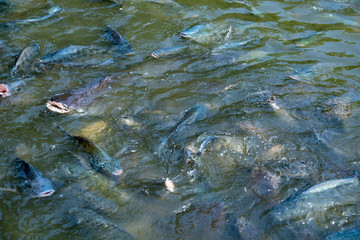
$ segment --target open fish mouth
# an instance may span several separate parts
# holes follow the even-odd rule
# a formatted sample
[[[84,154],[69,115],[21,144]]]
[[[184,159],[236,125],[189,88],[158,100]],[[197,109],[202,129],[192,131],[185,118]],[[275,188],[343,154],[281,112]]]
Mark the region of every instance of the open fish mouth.
[[[185,33],[180,33],[180,36],[187,38],[190,36]]]
[[[151,55],[153,56],[151,57],[158,58],[158,56],[154,51]]]
[[[10,96],[10,94],[9,87],[7,85],[1,84],[0,85],[0,97],[5,97]]]
[[[51,190],[47,190],[42,192],[37,196],[40,197],[48,197],[52,195],[54,195],[52,194],[56,191],[52,189]]]
[[[61,113],[66,113],[70,112],[70,111],[66,104],[61,103],[56,101],[50,100],[48,100],[46,106],[48,109],[54,112]]]

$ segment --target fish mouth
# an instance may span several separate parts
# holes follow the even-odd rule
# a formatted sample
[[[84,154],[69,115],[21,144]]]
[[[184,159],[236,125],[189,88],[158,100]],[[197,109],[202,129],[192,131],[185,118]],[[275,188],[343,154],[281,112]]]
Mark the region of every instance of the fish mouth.
[[[187,38],[190,37],[185,33],[180,33],[180,36]]]
[[[123,174],[123,170],[121,169],[113,172],[112,171],[112,175],[115,176],[119,176]]]
[[[292,73],[289,77],[292,79],[296,80],[300,80],[300,79],[297,75],[293,74]]]
[[[10,96],[9,86],[8,88],[8,86],[4,84],[0,84],[0,97],[5,97]]]
[[[48,197],[52,195],[54,195],[52,194],[56,191],[52,189],[51,190],[47,190],[42,192],[37,196],[42,198],[43,197]]]
[[[70,111],[67,105],[53,100],[48,100],[46,104],[46,107],[50,110],[54,112],[61,113],[68,113]]]
[[[151,55],[153,56],[151,57],[158,58],[158,56],[154,51]]]

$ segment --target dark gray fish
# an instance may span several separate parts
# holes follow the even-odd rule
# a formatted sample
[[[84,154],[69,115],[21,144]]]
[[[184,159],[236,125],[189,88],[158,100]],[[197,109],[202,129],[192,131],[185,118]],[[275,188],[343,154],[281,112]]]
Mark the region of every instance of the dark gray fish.
[[[357,229],[352,229],[339,232],[333,234],[326,237],[326,240],[359,240],[360,238],[360,228],[355,228]]]
[[[188,46],[178,46],[174,47],[162,48],[155,51],[151,54],[154,58],[164,57],[171,56],[182,53],[188,49]]]
[[[100,93],[104,89],[108,88],[107,82],[110,78],[106,77],[99,81],[99,80],[83,88],[77,89],[66,93],[53,96],[48,100],[46,105],[49,110],[59,113],[68,113],[72,111],[79,111],[85,106],[89,105],[94,99],[94,93]]]
[[[296,196],[285,201],[280,204],[272,211],[272,215],[279,221],[282,221],[294,219],[302,217],[308,214],[312,211],[324,211],[333,206],[339,206],[357,204],[358,202],[360,191],[360,184],[358,178],[353,178],[330,180],[317,184]]]
[[[47,55],[40,59],[40,62],[45,64],[49,63],[53,63],[66,62],[71,61],[82,56],[104,52],[104,50],[96,48],[97,47],[91,46],[69,45],[71,46],[66,47],[55,52]]]
[[[113,42],[116,46],[113,50],[114,51],[121,54],[128,54],[132,52],[132,47],[122,35],[117,31],[113,29],[108,27],[105,31],[106,31],[107,35],[109,35]]]
[[[183,129],[190,125],[199,120],[203,120],[206,116],[206,109],[205,105],[201,104],[198,104],[191,107],[191,108],[186,111],[182,119],[179,121],[177,123],[172,129],[169,134],[161,143],[158,149],[158,153],[162,152],[163,148],[167,145],[168,140],[173,136],[177,134]]]
[[[81,156],[78,156],[82,165],[89,169],[93,170],[115,181],[119,181],[122,176],[123,171],[120,165],[118,160],[114,158],[109,155],[102,149],[97,145],[88,139],[80,136],[73,136],[68,134],[73,138],[80,144],[87,154],[86,159]]]
[[[206,109],[205,105],[201,104],[196,104],[187,110],[181,120],[175,124],[175,125],[170,131],[169,135],[163,140],[162,141],[157,149],[156,153],[161,155],[162,154],[164,149],[168,144],[169,139],[175,135],[177,134],[188,126],[199,120],[203,120],[206,116]]]
[[[33,62],[36,56],[38,55],[39,51],[39,46],[36,44],[31,44],[23,50],[16,62],[15,66],[12,68],[11,73],[12,74],[14,75],[20,72],[22,72],[26,70]]]
[[[68,212],[68,216],[69,222],[71,222],[83,232],[84,230],[86,233],[86,238],[93,239],[111,239],[132,240],[136,239],[129,233],[123,229],[113,222],[96,212],[88,209],[81,209],[73,208]]]
[[[19,25],[22,25],[30,23],[39,22],[46,20],[52,17],[57,13],[61,11],[61,9],[59,6],[55,6],[51,8],[50,8],[48,12],[48,15],[43,16],[43,17],[31,19],[20,20],[8,22],[3,24],[4,26],[11,27]]]
[[[14,170],[15,178],[19,179],[22,183],[19,187],[21,191],[28,195],[32,197],[46,197],[50,196],[55,192],[49,179],[43,177],[41,173],[34,167],[30,164],[18,158],[14,163]]]
[[[193,106],[186,111],[182,119],[179,121],[177,123],[173,128],[170,133],[170,135],[176,134],[177,133],[183,129],[183,128],[196,122],[197,121],[205,119],[207,110],[204,104],[197,104]]]

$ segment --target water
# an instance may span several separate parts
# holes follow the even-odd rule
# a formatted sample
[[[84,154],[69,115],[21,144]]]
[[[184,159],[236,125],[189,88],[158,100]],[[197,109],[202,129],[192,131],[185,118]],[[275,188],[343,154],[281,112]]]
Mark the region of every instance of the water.
[[[22,80],[26,83],[9,98],[1,99],[0,163],[3,188],[13,188],[7,173],[11,160],[18,156],[29,162],[51,180],[56,191],[49,199],[34,199],[9,191],[1,191],[0,226],[1,237],[7,239],[47,239],[92,236],[98,236],[98,229],[74,223],[68,209],[90,209],[129,232],[137,239],[186,239],[199,238],[198,231],[207,232],[206,238],[223,239],[239,238],[235,225],[237,219],[248,222],[261,233],[255,235],[273,239],[296,238],[321,238],[338,231],[359,227],[360,216],[357,205],[336,207],[314,219],[299,219],[286,223],[275,223],[267,217],[273,206],[302,190],[324,180],[351,177],[360,170],[359,153],[360,94],[359,1],[249,1],[253,8],[232,0],[196,1],[122,1],[122,7],[109,1],[22,1],[12,0],[9,8],[0,8],[0,23],[45,16],[53,5],[59,5],[63,10],[47,20],[0,31],[0,82],[8,84]],[[111,27],[119,31],[132,46],[133,54],[125,57],[116,57],[116,64],[96,67],[71,67],[55,65],[42,72],[30,71],[26,74],[12,77],[10,72],[22,50],[31,44],[39,44],[41,57],[70,45],[94,46],[108,49],[112,43],[103,36],[106,27]],[[100,175],[84,170],[76,156],[80,148],[59,129],[59,125],[73,134],[80,133],[82,128],[103,120],[107,124],[92,140],[110,155],[118,159],[126,175],[123,183],[117,186]],[[84,86],[109,74],[121,74],[116,82],[82,113],[60,115],[46,110],[46,101],[50,96]],[[191,125],[169,140],[166,151],[160,157],[155,151],[188,108],[202,102],[207,108],[206,118]],[[218,34],[206,41],[198,43],[181,38],[179,32],[195,25],[213,23],[219,28]],[[276,193],[261,195],[261,181],[254,179],[253,171],[266,171],[277,177]],[[189,51],[167,58],[152,59],[151,53],[158,48],[190,45]],[[184,148],[200,148],[202,138],[213,135],[218,136],[218,141],[211,142],[201,156],[185,161]],[[226,43],[225,36],[230,26],[234,28],[229,41],[240,42],[254,39],[251,44],[212,55],[211,50]],[[317,64],[322,64],[311,78],[302,82],[289,77],[294,71]],[[171,193],[156,182],[167,177],[175,183],[175,192]],[[297,46],[296,41],[318,32],[323,33],[306,46]],[[270,96],[277,96],[279,109],[274,107],[267,101]],[[103,235],[104,239],[114,237],[105,231]],[[195,222],[200,222],[201,231],[194,227]],[[91,56],[93,61],[104,58]],[[246,239],[246,229],[240,236]],[[246,29],[240,27],[245,24],[251,24]]]

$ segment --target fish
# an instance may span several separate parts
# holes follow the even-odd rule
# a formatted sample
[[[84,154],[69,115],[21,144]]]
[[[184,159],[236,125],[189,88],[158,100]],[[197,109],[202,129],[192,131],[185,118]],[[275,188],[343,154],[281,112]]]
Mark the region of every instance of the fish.
[[[228,29],[225,24],[206,23],[204,24],[199,24],[184,30],[180,33],[180,36],[184,38],[190,39],[196,42],[201,43],[205,43],[216,42],[216,41],[221,38],[218,36],[224,35],[227,33]]]
[[[74,226],[81,228],[81,232],[86,231],[86,238],[95,239],[110,239],[132,240],[136,239],[129,233],[120,227],[116,224],[100,214],[90,209],[86,209],[72,208],[67,213],[66,217],[68,220],[68,222],[72,222]]]
[[[12,68],[11,73],[13,75],[17,74],[19,72],[25,71],[31,64],[34,60],[34,58],[38,55],[39,51],[39,46],[36,44],[32,44],[25,48],[24,48],[16,62],[15,66]]]
[[[44,17],[30,19],[20,20],[13,21],[4,23],[5,26],[10,27],[18,25],[22,25],[30,23],[39,22],[46,20],[52,17],[57,13],[61,11],[63,9],[59,6],[53,6],[55,7],[51,7],[48,11],[48,15],[42,16]]]
[[[353,240],[360,239],[360,228],[355,228],[357,229],[351,229],[335,233],[330,235],[326,237],[326,240]]]
[[[357,204],[358,202],[360,191],[360,185],[359,180],[356,176],[352,178],[330,180],[317,184],[289,199],[281,203],[275,207],[271,214],[275,219],[281,222],[286,220],[297,219],[306,216],[312,211],[324,211],[331,207],[341,205],[339,206]]]
[[[21,88],[25,83],[25,81],[24,80],[21,80],[7,84],[0,84],[0,98],[3,98],[11,96],[13,91],[14,92],[20,90]]]
[[[116,46],[113,50],[114,51],[118,53],[124,54],[126,55],[131,54],[132,50],[132,47],[122,35],[117,31],[109,27],[108,26],[105,30],[107,35],[108,35]]]
[[[47,55],[43,57],[40,59],[40,63],[46,63],[44,64],[55,63],[71,61],[82,56],[86,55],[99,53],[104,52],[104,50],[96,48],[97,47],[91,46],[69,45],[71,46],[66,47],[55,52]]]
[[[98,92],[102,90],[108,88],[108,81],[110,78],[106,77],[96,81],[85,87],[73,90],[69,92],[52,96],[46,103],[46,107],[50,110],[57,113],[68,113],[72,111],[81,111],[83,107],[89,104],[93,98],[95,92],[100,93]]]
[[[68,134],[80,144],[87,154],[86,159],[81,156],[77,156],[84,167],[90,170],[93,170],[117,182],[122,177],[123,171],[120,165],[118,160],[114,158],[109,155],[101,148],[93,142],[85,137],[79,136],[75,136]]]
[[[15,177],[22,182],[19,187],[22,192],[27,195],[37,198],[48,197],[52,195],[55,191],[49,179],[44,177],[39,170],[38,170],[30,164],[24,161],[17,157],[13,164],[13,169]]]
[[[283,121],[292,126],[294,126],[297,124],[297,120],[294,115],[295,115],[282,106],[282,104],[280,100],[281,99],[276,96],[272,95],[267,100],[268,104],[270,105]]]
[[[162,48],[155,51],[150,55],[155,58],[164,57],[176,55],[180,53],[182,53],[188,49],[188,46],[176,46],[174,47]]]
[[[295,41],[295,43],[297,46],[304,47],[310,46],[315,44],[319,42],[322,38],[325,33],[322,31],[313,34],[307,37],[303,38],[301,38]]]
[[[327,79],[331,77],[330,73],[334,71],[335,65],[331,63],[316,63],[314,65],[302,68],[299,70],[294,70],[294,71],[289,77],[292,79],[303,82],[309,84],[314,84],[314,79],[318,80]]]
[[[218,54],[220,52],[225,51],[231,49],[236,49],[244,46],[253,41],[254,40],[245,40],[247,41],[237,42],[228,42],[217,47],[212,50],[212,54]]]
[[[169,135],[163,140],[162,141],[157,149],[156,153],[160,154],[161,153],[162,153],[165,146],[167,146],[168,142],[170,138],[177,134],[188,126],[196,122],[196,121],[203,120],[206,116],[206,110],[207,112],[205,105],[201,104],[196,104],[187,110],[181,120],[178,121],[175,125],[170,131]]]

